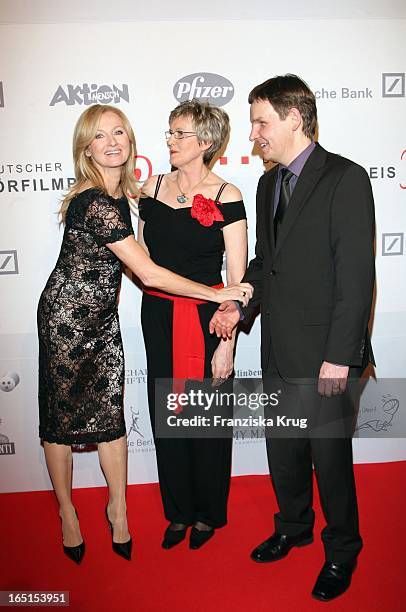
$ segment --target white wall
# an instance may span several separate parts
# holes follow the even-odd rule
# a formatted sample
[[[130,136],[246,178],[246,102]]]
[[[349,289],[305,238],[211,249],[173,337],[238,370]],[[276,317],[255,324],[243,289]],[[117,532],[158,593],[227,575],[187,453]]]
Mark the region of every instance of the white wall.
[[[264,168],[248,140],[249,124],[248,92],[254,85],[276,74],[291,72],[301,75],[318,95],[320,142],[327,149],[351,158],[365,166],[370,173],[376,201],[377,223],[377,292],[373,336],[378,382],[370,382],[362,398],[359,439],[355,440],[355,460],[360,462],[406,460],[403,416],[406,395],[401,379],[406,371],[405,331],[406,327],[406,175],[405,20],[340,20],[326,19],[258,21],[242,21],[189,21],[180,22],[164,21],[0,25],[1,70],[0,111],[1,146],[0,163],[0,344],[0,377],[5,387],[7,373],[16,373],[20,380],[12,391],[0,391],[0,491],[47,489],[50,485],[37,435],[37,347],[35,314],[38,298],[57,257],[62,235],[55,216],[62,193],[57,184],[61,178],[64,190],[72,174],[71,145],[73,126],[85,107],[79,94],[71,106],[62,101],[50,106],[58,87],[103,85],[125,91],[118,105],[129,116],[137,136],[139,154],[149,158],[154,173],[170,170],[164,137],[169,112],[177,103],[173,90],[178,80],[194,73],[213,73],[215,84],[227,78],[233,86],[233,96],[224,107],[231,117],[232,135],[226,152],[227,164],[217,164],[215,170],[242,190],[249,215],[250,254],[254,247],[256,183]],[[129,433],[129,483],[156,481],[155,460],[146,402],[146,365],[139,319],[140,293],[126,278],[120,304],[127,367],[126,416],[128,428],[134,423],[139,430]],[[235,443],[234,474],[265,473],[267,465],[262,441]],[[248,370],[259,371],[259,330],[257,322],[249,336],[240,335],[236,367],[244,377]],[[103,483],[95,453],[75,454],[75,485],[91,486]],[[147,175],[147,163],[141,159],[138,163],[142,181]],[[14,252],[18,252],[18,273],[14,273]]]

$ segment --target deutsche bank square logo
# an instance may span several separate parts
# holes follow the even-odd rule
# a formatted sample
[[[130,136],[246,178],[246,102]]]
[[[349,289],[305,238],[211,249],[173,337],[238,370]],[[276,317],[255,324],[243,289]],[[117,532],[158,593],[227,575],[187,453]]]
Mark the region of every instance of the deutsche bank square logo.
[[[382,256],[390,256],[403,255],[404,251],[404,233],[382,233]]]
[[[18,266],[17,251],[15,250],[8,251],[0,251],[0,274],[18,274],[19,272]]]
[[[4,99],[3,88],[3,84],[0,80],[0,108],[3,108],[4,106]]]
[[[382,97],[395,97],[393,98],[405,97],[405,73],[382,73]]]

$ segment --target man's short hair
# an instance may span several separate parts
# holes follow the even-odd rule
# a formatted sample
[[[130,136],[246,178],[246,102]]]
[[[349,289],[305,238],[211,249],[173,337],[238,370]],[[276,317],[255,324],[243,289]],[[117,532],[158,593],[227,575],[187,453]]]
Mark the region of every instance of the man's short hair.
[[[250,105],[256,100],[270,101],[269,102],[282,120],[285,120],[291,108],[297,108],[301,115],[303,122],[303,132],[308,138],[313,139],[316,133],[317,121],[317,112],[315,96],[306,83],[296,75],[290,74],[274,77],[253,88],[249,95],[248,101]]]

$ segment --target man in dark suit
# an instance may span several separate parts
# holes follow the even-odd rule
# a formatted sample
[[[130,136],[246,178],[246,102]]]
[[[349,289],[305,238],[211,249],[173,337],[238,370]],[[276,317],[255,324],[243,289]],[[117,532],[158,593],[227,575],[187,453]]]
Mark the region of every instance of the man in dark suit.
[[[257,231],[256,256],[250,263],[243,280],[254,285],[254,297],[247,308],[240,311],[234,302],[223,303],[211,321],[211,330],[224,338],[242,317],[250,321],[257,305],[261,307],[261,361],[265,391],[281,391],[281,399],[278,415],[305,418],[309,426],[306,435],[296,435],[291,427],[287,438],[272,432],[267,442],[268,459],[279,510],[275,517],[275,533],[252,552],[252,560],[259,562],[277,561],[287,555],[292,548],[313,542],[312,469],[314,465],[326,525],[322,533],[325,552],[325,561],[312,592],[315,598],[326,601],[338,596],[348,588],[362,542],[359,532],[357,506],[353,469],[351,433],[354,411],[350,380],[357,379],[369,360],[373,361],[368,329],[374,282],[374,206],[370,181],[364,169],[350,160],[328,152],[314,141],[317,123],[317,113],[314,95],[303,81],[293,74],[272,78],[254,88],[249,97],[252,128],[250,138],[262,151],[263,159],[278,164],[260,178],[257,193]]]

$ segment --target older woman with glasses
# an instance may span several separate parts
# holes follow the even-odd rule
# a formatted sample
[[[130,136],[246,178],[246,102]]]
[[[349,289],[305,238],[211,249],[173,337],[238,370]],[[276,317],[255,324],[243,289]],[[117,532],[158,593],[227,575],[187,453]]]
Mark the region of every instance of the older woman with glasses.
[[[163,548],[170,548],[184,540],[188,526],[192,526],[189,548],[200,548],[214,533],[215,529],[227,523],[227,502],[230,480],[232,439],[160,438],[156,431],[156,417],[166,408],[158,402],[155,386],[157,379],[172,379],[175,389],[184,380],[194,381],[212,378],[215,385],[227,380],[232,373],[235,338],[220,341],[208,331],[209,320],[217,307],[207,302],[184,300],[156,291],[145,290],[143,295],[142,323],[147,356],[149,405],[155,438],[159,478],[165,516],[169,522],[162,543]],[[144,185],[141,199],[138,238],[154,262],[190,279],[216,287],[222,284],[221,272],[224,250],[226,255],[227,283],[240,282],[246,267],[247,245],[246,215],[240,191],[211,171],[210,164],[229,136],[229,118],[222,109],[193,100],[180,104],[170,114],[166,136],[171,166],[177,169],[170,173],[151,177]]]

